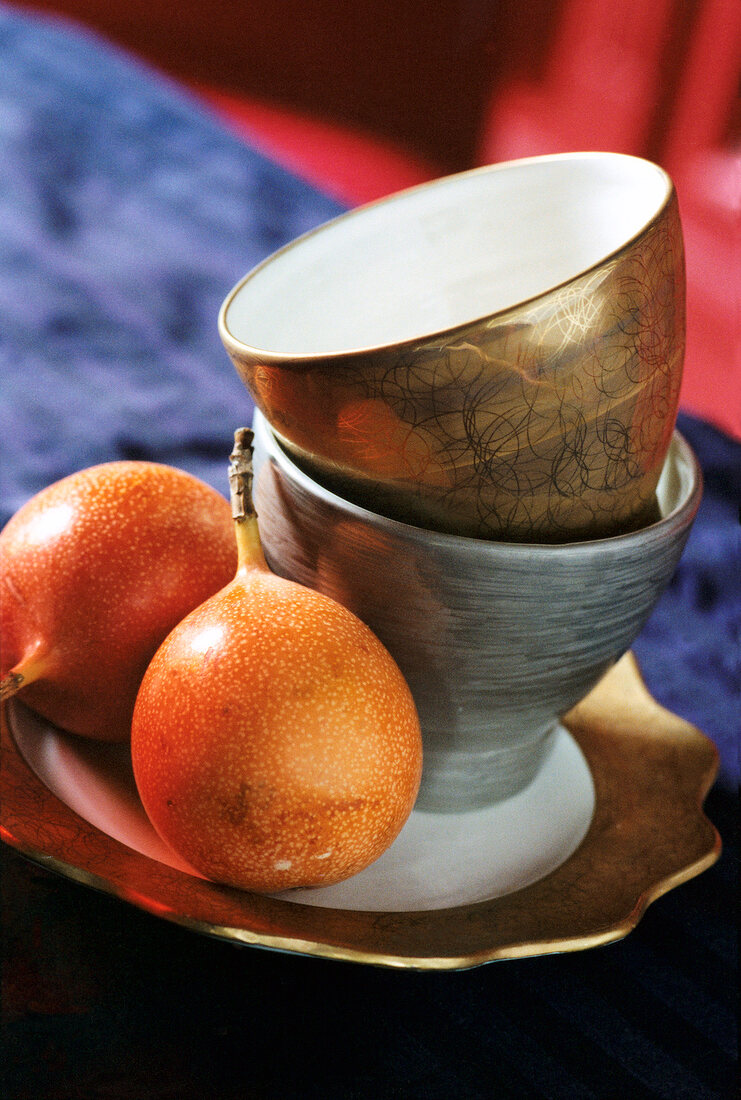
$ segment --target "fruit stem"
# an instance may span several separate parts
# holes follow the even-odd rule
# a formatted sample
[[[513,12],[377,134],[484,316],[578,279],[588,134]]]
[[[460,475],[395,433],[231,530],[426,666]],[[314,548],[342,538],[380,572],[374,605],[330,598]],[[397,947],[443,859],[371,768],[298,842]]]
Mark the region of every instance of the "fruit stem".
[[[11,669],[0,681],[0,703],[11,698],[26,685],[43,677],[45,670],[48,665],[48,659],[45,654],[39,652],[39,647],[37,646]]]
[[[234,447],[230,457],[229,478],[232,514],[235,524],[235,530],[238,552],[238,571],[246,569],[267,568],[260,537],[257,516],[252,495],[253,471],[253,432],[247,428],[238,428],[234,434]]]

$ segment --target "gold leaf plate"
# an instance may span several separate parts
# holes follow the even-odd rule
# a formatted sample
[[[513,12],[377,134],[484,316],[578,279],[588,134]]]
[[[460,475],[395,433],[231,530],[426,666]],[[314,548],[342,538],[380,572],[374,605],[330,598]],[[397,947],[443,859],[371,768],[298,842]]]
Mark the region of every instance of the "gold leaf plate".
[[[353,911],[315,906],[243,892],[211,883],[141,854],[87,822],[52,793],[31,769],[13,739],[14,703],[2,717],[2,794],[0,834],[5,842],[44,867],[118,897],[150,913],[199,932],[242,944],[397,968],[461,969],[496,960],[584,949],[617,940],[633,929],[650,902],[711,866],[720,854],[720,837],[701,807],[719,766],[716,748],[700,731],[655,703],[646,689],[632,654],[626,654],[584,701],[563,720],[587,761],[595,788],[596,808],[584,840],[565,861],[539,880],[503,896],[470,904],[413,911]]]

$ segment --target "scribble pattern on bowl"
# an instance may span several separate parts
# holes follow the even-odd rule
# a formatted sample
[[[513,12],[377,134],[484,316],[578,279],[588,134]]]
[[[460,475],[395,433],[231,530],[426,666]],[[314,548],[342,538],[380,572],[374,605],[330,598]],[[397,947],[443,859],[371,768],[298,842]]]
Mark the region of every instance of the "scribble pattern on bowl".
[[[440,181],[341,218],[317,233],[328,237],[320,260],[332,271],[335,250],[346,249],[362,267],[363,224],[380,233],[388,220],[389,249],[361,279],[352,308],[361,313],[365,294],[368,313],[390,305],[383,283],[393,278],[390,266],[408,263],[403,242],[394,246],[394,225],[404,232],[407,218],[451,221],[438,243],[441,252],[464,237],[469,251],[451,259],[451,296],[464,300],[467,282],[473,307],[486,299],[473,283],[491,283],[492,301],[506,302],[508,277],[525,292],[538,287],[541,256],[545,287],[526,300],[425,335],[410,336],[402,321],[358,324],[358,338],[377,331],[394,340],[373,346],[321,350],[321,322],[290,322],[292,275],[307,303],[316,296],[316,312],[347,308],[327,274],[333,292],[314,291],[300,256],[318,247],[312,235],[277,255],[283,283],[270,274],[271,260],[246,278],[225,303],[220,321],[222,339],[256,403],[299,465],[334,491],[382,514],[437,530],[477,537],[545,542],[596,538],[642,526],[655,515],[655,491],[676,418],[685,342],[684,254],[677,202],[671,183],[658,167],[634,158],[585,154],[500,165]],[[259,287],[266,272],[285,311],[275,324],[295,344],[286,351],[263,351],[244,342],[251,331],[250,296],[261,293],[264,311],[270,294]],[[462,317],[466,308],[449,311],[438,285],[447,275],[432,263],[429,279],[411,263],[407,285],[397,274],[396,295],[413,299],[439,294],[439,317]],[[561,208],[586,202],[591,190],[606,197],[583,216],[596,241],[593,252],[582,242],[571,246],[567,233],[579,234]],[[624,194],[629,205],[649,182],[657,193],[611,235],[602,226]],[[502,241],[511,193],[533,177],[537,177],[518,210],[522,221]],[[531,281],[518,283],[513,270],[522,264],[536,269]],[[549,201],[544,188],[557,168],[561,183]],[[448,209],[460,192],[464,213]],[[550,281],[576,266],[577,271],[555,285]],[[352,328],[337,330],[337,341],[351,338]],[[481,220],[481,244],[476,252],[476,220]],[[560,252],[547,237],[561,233]],[[637,230],[628,241],[621,239],[628,225]],[[298,347],[305,329],[307,352]],[[429,311],[419,305],[420,324]]]

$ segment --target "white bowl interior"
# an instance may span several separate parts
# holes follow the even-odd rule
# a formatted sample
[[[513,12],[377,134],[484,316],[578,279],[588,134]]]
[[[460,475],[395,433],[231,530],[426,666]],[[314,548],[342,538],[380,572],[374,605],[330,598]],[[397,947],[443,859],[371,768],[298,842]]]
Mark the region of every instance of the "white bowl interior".
[[[224,325],[233,338],[253,348],[284,355],[325,354],[386,345],[435,333],[517,305],[584,273],[636,236],[658,214],[672,188],[665,172],[650,162],[620,154],[582,153],[517,161],[447,177],[344,215],[277,253],[244,280],[224,309]]]
[[[657,501],[661,518],[664,519],[684,506],[697,487],[699,474],[695,458],[687,443],[676,431],[671,441],[656,490]]]

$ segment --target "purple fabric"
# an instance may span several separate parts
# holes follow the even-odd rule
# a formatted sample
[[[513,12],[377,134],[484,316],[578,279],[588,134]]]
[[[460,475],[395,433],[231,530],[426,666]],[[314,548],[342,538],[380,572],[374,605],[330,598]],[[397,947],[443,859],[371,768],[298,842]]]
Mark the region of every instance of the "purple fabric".
[[[721,754],[720,784],[735,792],[739,789],[739,745],[741,741],[741,527],[738,520],[741,501],[741,445],[701,421],[681,414],[677,425],[693,447],[703,469],[704,491],[700,509],[674,578],[633,647],[652,694],[666,707],[697,725],[714,740]]]
[[[220,303],[240,276],[283,243],[339,212],[338,206],[230,136],[181,91],[92,37],[68,33],[63,24],[33,23],[7,9],[0,9],[0,373],[3,395],[0,405],[0,501],[3,522],[30,494],[73,469],[124,456],[141,455],[200,470],[212,455],[227,454],[233,427],[251,417],[252,406],[223,349],[215,326]]]

